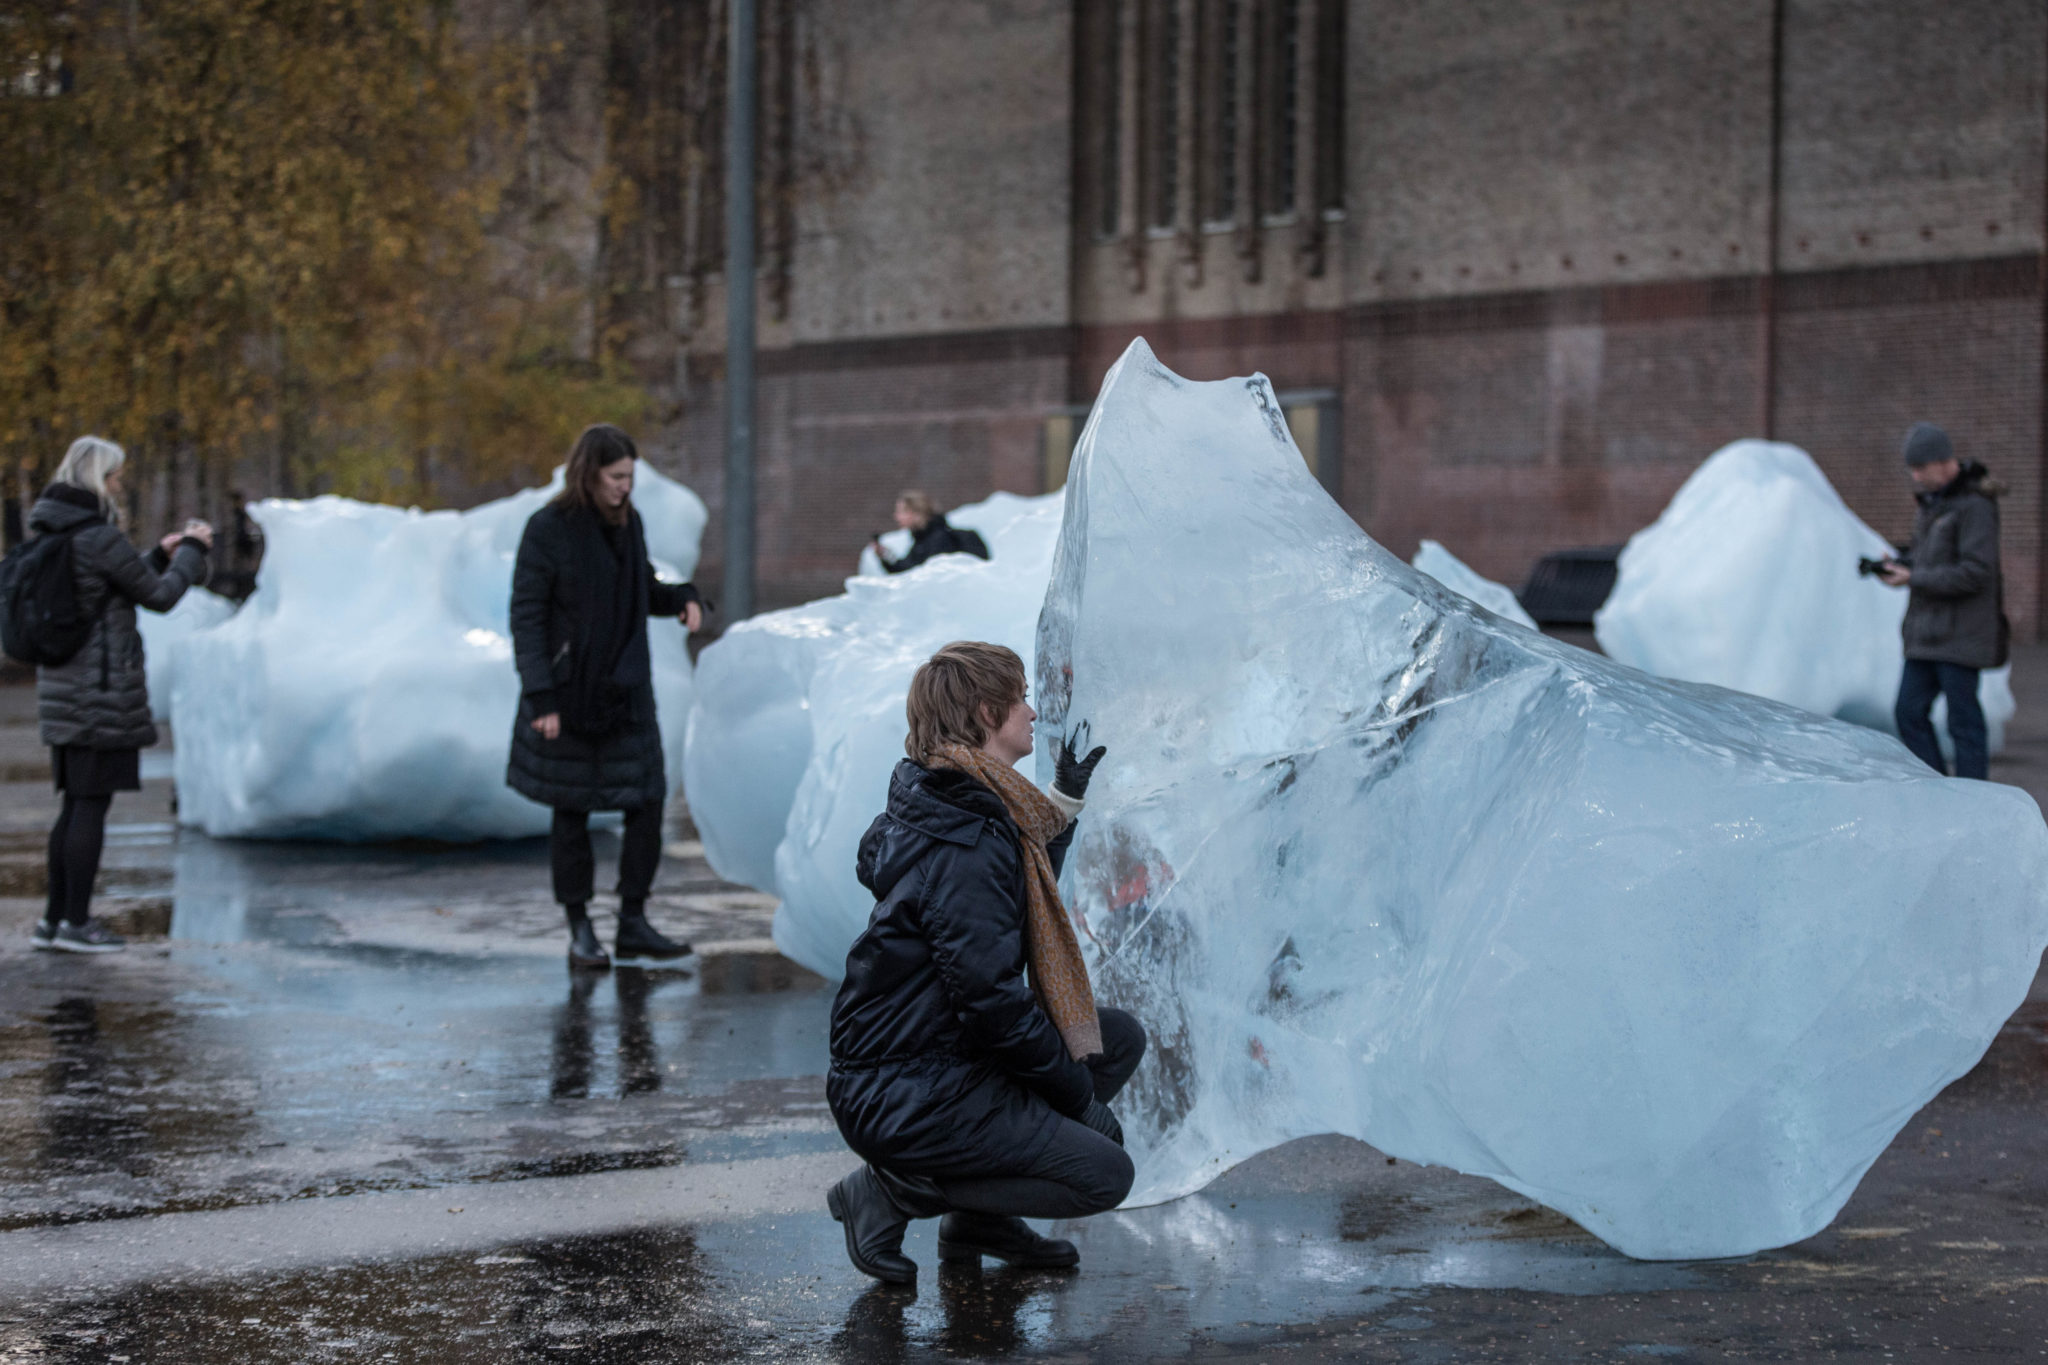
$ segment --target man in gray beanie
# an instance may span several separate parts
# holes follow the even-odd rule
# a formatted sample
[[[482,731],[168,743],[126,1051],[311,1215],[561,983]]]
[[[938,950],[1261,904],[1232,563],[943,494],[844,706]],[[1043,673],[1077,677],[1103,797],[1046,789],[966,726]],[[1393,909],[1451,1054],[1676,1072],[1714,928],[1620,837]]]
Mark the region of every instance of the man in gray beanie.
[[[1911,591],[1902,627],[1905,661],[1895,708],[1896,725],[1907,748],[1940,773],[1947,771],[1930,718],[1936,695],[1945,697],[1957,777],[1988,778],[1986,725],[1979,700],[1980,672],[2007,662],[2009,628],[2003,613],[1997,496],[2003,489],[1976,461],[1959,461],[1947,432],[1929,422],[1916,422],[1906,435],[1902,452],[1920,504],[1908,554],[1884,561],[1882,581]]]

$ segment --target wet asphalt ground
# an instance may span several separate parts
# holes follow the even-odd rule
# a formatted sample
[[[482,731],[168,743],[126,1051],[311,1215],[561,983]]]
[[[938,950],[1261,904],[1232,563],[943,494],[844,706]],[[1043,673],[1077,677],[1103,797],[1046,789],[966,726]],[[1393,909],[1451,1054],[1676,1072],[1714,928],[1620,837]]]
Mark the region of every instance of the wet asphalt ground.
[[[876,1288],[848,1266],[821,1191],[851,1165],[822,1102],[828,988],[766,945],[769,900],[713,876],[678,805],[653,915],[701,950],[682,971],[570,975],[540,843],[464,848],[227,844],[176,829],[166,781],[116,803],[100,909],[139,940],[108,959],[29,953],[26,934],[40,908],[42,837],[55,808],[23,689],[0,689],[0,1361],[941,1361],[2023,1360],[2048,1353],[2048,975],[1974,1070],[1910,1122],[1831,1229],[1805,1243],[1733,1262],[1632,1263],[1558,1216],[1485,1181],[1392,1160],[1347,1138],[1308,1139],[1251,1160],[1192,1198],[1055,1228],[1082,1247],[1078,1273],[940,1270],[929,1223],[914,1228],[907,1249],[924,1269],[915,1292]],[[2048,793],[2048,676],[2048,649],[2021,655],[2022,722],[1996,775]]]

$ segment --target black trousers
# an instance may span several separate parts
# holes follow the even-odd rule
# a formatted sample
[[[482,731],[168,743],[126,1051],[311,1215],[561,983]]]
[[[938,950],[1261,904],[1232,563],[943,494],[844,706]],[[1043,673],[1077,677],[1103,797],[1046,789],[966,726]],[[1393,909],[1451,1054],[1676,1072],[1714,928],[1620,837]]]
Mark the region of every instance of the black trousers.
[[[1121,1146],[1077,1121],[1061,1116],[1052,1141],[1023,1169],[982,1177],[941,1179],[936,1184],[946,1203],[953,1209],[984,1214],[1052,1219],[1084,1217],[1116,1207],[1129,1192],[1135,1177],[1134,1164]],[[1147,1047],[1145,1031],[1132,1015],[1118,1009],[1099,1010],[1105,1052],[1088,1063],[1094,1074],[1096,1098],[1107,1104],[1119,1093],[1137,1067]]]
[[[550,835],[551,869],[555,899],[565,906],[587,905],[594,893],[595,861],[588,827],[589,811],[554,809]],[[654,803],[624,812],[625,818],[617,890],[623,902],[644,903],[650,893],[661,855],[661,803]]]
[[[1947,725],[1955,750],[1955,776],[1988,780],[1988,730],[1979,699],[1980,670],[1960,665],[1911,659],[1905,663],[1895,708],[1895,719],[1901,738],[1909,750],[1939,773],[1948,773],[1930,717],[1936,695],[1947,698]]]
[[[88,921],[91,896],[102,856],[106,820],[113,794],[79,795],[66,792],[48,843],[46,920],[53,925],[63,920],[80,926]]]

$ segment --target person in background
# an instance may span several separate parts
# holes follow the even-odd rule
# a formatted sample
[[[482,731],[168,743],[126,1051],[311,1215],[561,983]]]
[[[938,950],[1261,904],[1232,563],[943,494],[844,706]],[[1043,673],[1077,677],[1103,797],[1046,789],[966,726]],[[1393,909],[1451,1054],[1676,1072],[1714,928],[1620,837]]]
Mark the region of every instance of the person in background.
[[[136,607],[167,613],[190,587],[207,582],[212,530],[204,521],[190,521],[183,532],[167,535],[145,559],[122,531],[122,447],[89,435],[72,443],[54,478],[30,510],[30,534],[71,533],[74,589],[81,618],[94,621],[83,647],[66,662],[37,668],[37,695],[40,737],[51,748],[53,778],[63,801],[48,844],[48,894],[45,915],[33,933],[34,948],[85,953],[118,952],[126,941],[90,916],[90,900],[100,863],[108,811],[116,792],[141,790],[139,751],[159,739],[150,714],[143,645],[136,623]]]
[[[553,811],[550,844],[553,889],[569,923],[571,967],[603,970],[611,965],[587,917],[596,873],[587,822],[592,811],[624,811],[614,951],[620,966],[667,962],[691,953],[690,945],[669,939],[647,922],[646,905],[661,856],[661,820],[668,786],[654,695],[648,617],[678,617],[692,634],[703,627],[704,602],[695,585],[660,583],[649,561],[641,518],[630,502],[638,448],[618,427],[602,423],[585,429],[569,454],[563,490],[528,520],[514,563],[510,617],[514,654],[522,691],[511,744],[507,784]]]
[[[902,573],[919,566],[935,556],[948,553],[965,553],[984,560],[990,559],[989,548],[981,536],[973,530],[952,527],[927,494],[909,489],[898,496],[893,515],[899,528],[909,530],[913,537],[910,549],[900,558],[892,560],[882,547],[879,537],[872,537],[870,543],[883,567],[890,574]]]
[[[1039,790],[1014,767],[1034,746],[1022,661],[1001,645],[956,641],[931,656],[912,679],[907,704],[909,734],[880,815],[861,840],[856,873],[878,901],[865,930],[852,945],[830,1019],[827,1103],[848,1146],[867,1163],[832,1187],[826,1198],[855,1268],[886,1283],[911,1284],[918,1269],[901,1251],[908,1220],[942,1215],[937,1247],[942,1261],[972,1261],[986,1255],[1020,1266],[1067,1267],[1079,1261],[1074,1244],[1036,1233],[1022,1218],[1077,1218],[1114,1208],[1130,1192],[1135,1172],[1110,1102],[1129,1080],[1147,1048],[1144,1028],[1127,1012],[1098,1007],[1057,882],[1101,747],[1079,758],[1080,737],[1060,743],[1051,790]]]
[[[1987,727],[1979,700],[1980,671],[2007,662],[2008,628],[2003,609],[1998,496],[2004,489],[1979,462],[1958,460],[1947,432],[1929,422],[1918,422],[1905,435],[1903,453],[1919,507],[1908,554],[1883,561],[1882,582],[1911,590],[1901,629],[1905,659],[1894,715],[1901,738],[1910,750],[1938,772],[1947,773],[1930,716],[1937,695],[1947,699],[1947,725],[1954,747],[1956,777],[1988,778]]]

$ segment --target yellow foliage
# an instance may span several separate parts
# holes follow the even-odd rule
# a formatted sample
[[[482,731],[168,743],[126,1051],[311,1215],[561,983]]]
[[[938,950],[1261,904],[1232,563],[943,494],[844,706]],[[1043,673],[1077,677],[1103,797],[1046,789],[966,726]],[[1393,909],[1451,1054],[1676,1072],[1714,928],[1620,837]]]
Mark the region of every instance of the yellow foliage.
[[[45,473],[72,436],[90,429],[124,442],[137,459],[192,458],[223,475],[239,460],[278,450],[290,489],[431,501],[439,470],[472,484],[534,473],[556,460],[583,423],[598,417],[630,421],[646,408],[642,391],[590,347],[587,298],[511,274],[494,252],[490,221],[504,198],[485,153],[512,104],[520,54],[462,45],[444,0],[141,0],[113,6],[18,0],[0,20],[0,459]]]

